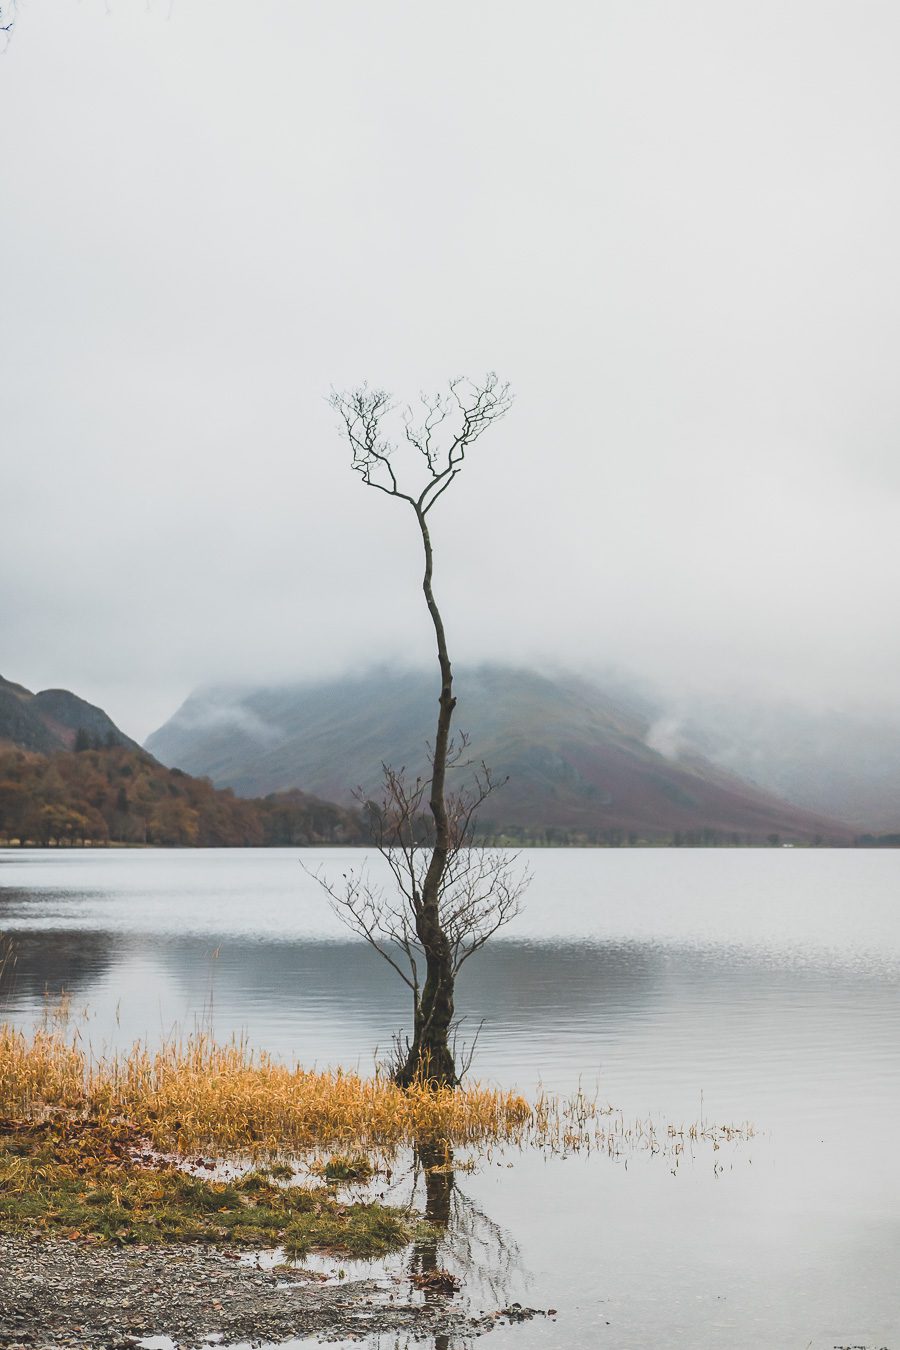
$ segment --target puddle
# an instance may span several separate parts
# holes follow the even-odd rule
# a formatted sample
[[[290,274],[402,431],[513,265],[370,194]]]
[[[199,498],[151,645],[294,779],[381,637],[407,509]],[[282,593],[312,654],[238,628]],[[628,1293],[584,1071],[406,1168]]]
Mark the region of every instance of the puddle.
[[[165,1335],[155,1335],[142,1338],[135,1343],[140,1350],[187,1350],[187,1348]],[[226,1347],[223,1343],[223,1336],[222,1332],[214,1331],[202,1336],[196,1350],[207,1347],[216,1347],[216,1350],[237,1350],[231,1346]],[[285,1343],[281,1343],[279,1350],[283,1347]],[[316,1344],[314,1340],[307,1344]],[[249,1346],[249,1342],[240,1344]],[[301,1344],[299,1341],[290,1344]]]
[[[254,1343],[245,1341],[218,1346],[218,1350],[364,1350],[369,1341],[363,1342],[358,1338],[336,1340],[311,1337],[278,1342]],[[405,1347],[433,1345],[434,1337],[429,1337],[424,1340],[413,1340],[405,1339],[401,1342],[397,1336],[379,1340],[378,1350],[390,1350],[401,1345]],[[175,1350],[168,1345],[159,1345],[159,1350]],[[167,1338],[157,1338],[161,1341]]]
[[[289,1267],[297,1272],[318,1277],[322,1283],[331,1285],[359,1280],[392,1281],[402,1279],[409,1262],[409,1249],[384,1258],[360,1260],[345,1257],[311,1253],[301,1259],[293,1260],[288,1257],[283,1247],[240,1254],[239,1265],[266,1270],[271,1270],[282,1266]]]

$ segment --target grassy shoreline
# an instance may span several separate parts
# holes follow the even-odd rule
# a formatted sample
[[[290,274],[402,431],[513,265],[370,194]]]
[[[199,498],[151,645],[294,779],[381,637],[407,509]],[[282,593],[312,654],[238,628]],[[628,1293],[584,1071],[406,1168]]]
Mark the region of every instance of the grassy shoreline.
[[[74,1032],[44,1026],[31,1034],[0,1024],[0,1232],[122,1244],[194,1243],[252,1247],[282,1246],[293,1257],[315,1250],[376,1257],[406,1246],[422,1235],[421,1216],[366,1194],[346,1200],[338,1187],[387,1172],[401,1150],[429,1160],[427,1170],[436,1173],[469,1164],[453,1151],[488,1157],[497,1147],[534,1147],[557,1155],[600,1152],[614,1158],[640,1153],[665,1157],[676,1167],[700,1145],[719,1146],[752,1137],[751,1125],[669,1124],[631,1120],[579,1092],[567,1100],[541,1093],[533,1104],[517,1093],[482,1087],[434,1088],[422,1083],[403,1090],[386,1078],[339,1071],[314,1072],[278,1062],[237,1040],[223,1046],[201,1032],[153,1050],[139,1043],[126,1053],[98,1059]],[[227,1175],[217,1165],[230,1159]]]
[[[0,1228],[12,1235],[140,1245],[197,1243],[228,1247],[263,1248],[281,1245],[290,1259],[300,1259],[312,1249],[345,1254],[349,1257],[377,1257],[410,1244],[422,1225],[415,1214],[373,1201],[342,1203],[334,1187],[322,1182],[311,1186],[283,1186],[275,1168],[257,1167],[227,1181],[194,1175],[173,1161],[147,1151],[142,1137],[127,1122],[86,1120],[55,1112],[37,1123],[4,1123],[0,1147]]]
[[[518,1093],[479,1087],[434,1088],[424,1083],[403,1090],[384,1076],[365,1078],[350,1071],[313,1071],[281,1063],[237,1040],[221,1045],[202,1032],[151,1049],[138,1042],[125,1054],[97,1058],[77,1035],[41,1027],[32,1034],[0,1024],[0,1116],[25,1122],[53,1110],[100,1121],[126,1120],[156,1148],[182,1154],[199,1151],[269,1157],[323,1149],[387,1153],[425,1138],[443,1138],[450,1146],[520,1139],[534,1124],[534,1108]]]
[[[443,1142],[443,1148],[515,1137],[531,1118],[531,1107],[518,1095],[481,1089],[398,1089],[390,1080],[283,1066],[237,1042],[220,1046],[201,1033],[151,1052],[138,1044],[127,1055],[98,1060],[72,1035],[44,1028],[31,1035],[4,1025],[0,1030],[0,1231],[122,1244],[197,1243],[257,1248],[281,1245],[292,1260],[314,1250],[374,1258],[408,1245],[423,1233],[420,1215],[373,1199],[343,1200],[337,1185],[368,1180],[387,1156],[423,1140]],[[238,1161],[237,1176],[197,1175],[198,1154]],[[306,1159],[306,1174],[301,1181],[283,1159]]]

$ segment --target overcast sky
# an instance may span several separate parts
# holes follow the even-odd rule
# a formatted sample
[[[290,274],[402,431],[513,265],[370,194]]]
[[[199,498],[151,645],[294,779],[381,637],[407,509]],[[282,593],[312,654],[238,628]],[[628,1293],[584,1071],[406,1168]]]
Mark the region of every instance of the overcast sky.
[[[900,526],[900,5],[859,0],[588,0],[550,5],[532,0],[328,0],[156,0],[20,0],[17,27],[0,62],[0,424],[2,476],[0,673],[35,688],[63,685],[106,707],[127,732],[143,738],[200,682],[328,674],[379,659],[428,660],[432,641],[421,602],[415,522],[399,504],[365,489],[350,471],[325,395],[366,378],[408,398],[457,374],[497,369],[518,394],[512,414],[486,436],[434,516],[438,589],[456,657],[523,659],[630,670],[675,690],[696,685],[825,700],[898,704]]]

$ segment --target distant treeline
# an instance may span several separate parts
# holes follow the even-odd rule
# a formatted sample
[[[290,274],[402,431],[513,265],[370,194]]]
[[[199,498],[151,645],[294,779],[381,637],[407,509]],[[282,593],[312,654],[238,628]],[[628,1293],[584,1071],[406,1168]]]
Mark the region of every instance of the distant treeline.
[[[368,837],[361,815],[300,792],[285,792],[254,800],[236,798],[231,790],[216,790],[208,780],[191,777],[177,769],[167,769],[146,752],[121,747],[78,732],[75,750],[45,755],[14,748],[0,749],[0,840],[25,845],[108,844],[227,847],[288,846],[364,843]]]
[[[589,847],[610,848],[651,847],[704,848],[805,847],[848,847],[847,839],[835,840],[821,835],[800,839],[778,833],[752,834],[713,828],[668,832],[660,830],[647,835],[615,827],[603,829],[575,829],[562,827],[524,828],[513,826],[497,827],[491,824],[482,831],[482,841],[490,845],[517,848]],[[894,846],[900,843],[900,835],[862,836],[853,841],[853,845]]]
[[[372,837],[365,812],[348,809],[295,790],[256,799],[239,798],[229,789],[215,789],[209,780],[191,777],[179,770],[165,768],[149,754],[79,730],[73,750],[46,755],[13,747],[0,748],[0,842],[32,846],[125,844],[184,847],[271,847],[369,844]],[[772,833],[761,837],[710,828],[645,836],[621,829],[583,830],[554,827],[520,827],[485,821],[478,841],[495,847],[724,847],[833,846],[834,841],[818,836],[802,843]],[[900,834],[861,835],[853,842],[860,847],[900,847]],[[428,844],[433,836],[429,819],[421,818],[415,830],[418,843]]]

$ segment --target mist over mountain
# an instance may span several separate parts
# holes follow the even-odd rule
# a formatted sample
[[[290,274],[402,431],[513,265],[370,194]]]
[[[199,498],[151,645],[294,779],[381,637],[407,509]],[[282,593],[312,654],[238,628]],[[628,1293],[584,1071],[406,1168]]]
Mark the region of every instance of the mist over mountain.
[[[840,819],[858,828],[879,832],[897,832],[900,827],[900,720],[884,713],[832,709],[818,710],[781,702],[766,703],[738,698],[706,699],[661,714],[650,731],[649,742],[676,761],[685,753],[702,755],[722,768],[812,811]]]
[[[81,692],[141,740],[202,682],[325,679],[379,660],[428,661],[430,644],[412,522],[354,480],[326,394],[367,379],[407,401],[493,367],[517,392],[513,413],[483,442],[435,517],[436,584],[456,660],[619,664],[675,692],[750,684],[759,695],[899,707],[900,627],[890,622],[900,581],[896,352],[900,343],[900,193],[893,191],[900,112],[900,5],[712,3],[554,6],[468,5],[458,23],[435,5],[404,5],[402,22],[388,22],[379,6],[277,5],[248,32],[244,7],[219,0],[212,48],[205,5],[32,5],[0,80],[4,125],[4,303],[0,310],[6,384],[0,585],[6,658],[32,690],[60,682]],[[417,209],[408,210],[407,177],[440,148],[442,172],[417,173]],[[448,176],[466,184],[464,212],[446,210]],[[174,113],[154,116],[164,89]]]
[[[588,679],[496,665],[457,669],[456,728],[470,737],[468,759],[488,764],[498,779],[508,778],[482,810],[481,827],[501,833],[520,831],[553,839],[555,831],[583,842],[615,842],[624,834],[652,840],[680,835],[687,842],[712,842],[726,836],[759,843],[775,835],[788,839],[848,842],[853,832],[822,813],[808,813],[746,782],[689,746],[672,752],[653,743],[661,712],[645,697],[606,690]],[[193,693],[173,717],[147,740],[147,748],[160,760],[249,797],[298,787],[338,802],[350,802],[355,787],[376,794],[384,760],[415,775],[427,771],[427,744],[433,732],[438,692],[433,674],[382,669],[354,677],[276,686],[204,686]]]

